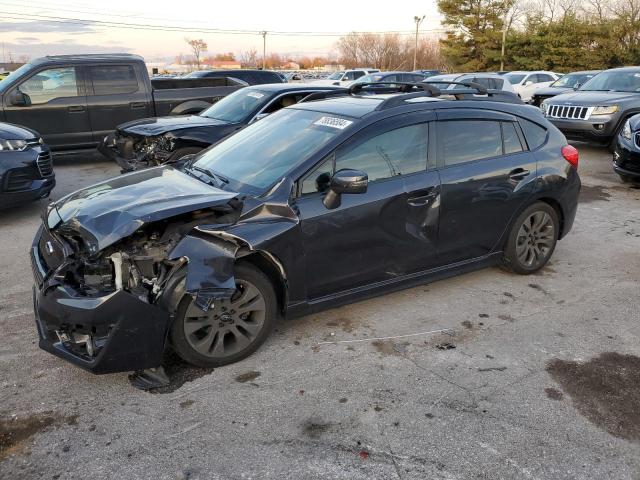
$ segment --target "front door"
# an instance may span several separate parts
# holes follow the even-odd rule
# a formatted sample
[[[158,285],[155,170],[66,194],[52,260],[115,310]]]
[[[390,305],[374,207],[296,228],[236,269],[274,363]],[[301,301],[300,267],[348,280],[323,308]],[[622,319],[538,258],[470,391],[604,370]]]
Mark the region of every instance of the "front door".
[[[313,299],[366,286],[427,268],[431,264],[435,264],[437,255],[439,177],[437,171],[427,171],[428,133],[429,112],[413,116],[409,115],[401,124],[397,118],[383,121],[368,129],[366,133],[353,138],[300,180],[300,196],[294,201],[299,213],[306,261],[307,297]],[[340,207],[328,210],[322,202],[331,174],[342,169],[354,169],[366,172],[369,178],[368,191],[362,194],[342,194]]]
[[[518,122],[510,115],[485,111],[477,112],[438,112],[438,159],[442,189],[439,248],[440,260],[446,264],[483,256],[499,247],[497,243],[505,231],[514,215],[526,202],[532,193],[536,176],[536,160],[527,150]]]
[[[92,142],[92,131],[88,113],[82,73],[79,67],[69,66],[62,66],[38,71],[12,89],[17,89],[28,97],[28,105],[12,105],[10,101],[12,91],[5,95],[5,111],[6,121],[32,128],[42,135],[47,143],[54,148],[79,148],[89,146]]]

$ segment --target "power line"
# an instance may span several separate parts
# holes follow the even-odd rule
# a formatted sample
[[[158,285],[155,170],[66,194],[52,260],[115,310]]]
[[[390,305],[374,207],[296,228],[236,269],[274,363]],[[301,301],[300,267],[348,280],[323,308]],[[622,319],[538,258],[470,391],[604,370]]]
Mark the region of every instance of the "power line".
[[[129,29],[142,29],[158,31],[165,31],[218,34],[247,35],[262,35],[262,30],[221,29],[177,26],[173,25],[157,25],[149,24],[86,19],[37,14],[26,14],[4,11],[0,11],[3,17],[15,20],[46,21],[53,23],[82,25],[86,26],[120,28]],[[279,31],[269,31],[269,35],[287,36],[330,37],[340,37],[352,34],[383,34],[414,35],[415,31],[373,31],[343,32]],[[423,30],[419,33],[437,33],[444,32],[444,29],[433,29],[429,30]]]

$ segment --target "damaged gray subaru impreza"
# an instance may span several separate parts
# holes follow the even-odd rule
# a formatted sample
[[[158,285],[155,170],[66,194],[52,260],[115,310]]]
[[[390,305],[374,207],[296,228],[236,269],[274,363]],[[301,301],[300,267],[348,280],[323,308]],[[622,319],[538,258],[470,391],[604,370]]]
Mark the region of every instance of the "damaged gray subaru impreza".
[[[404,85],[409,92],[359,96],[356,91],[288,107],[256,123],[177,166],[166,166],[124,175],[75,192],[48,206],[30,252],[35,280],[34,305],[41,348],[96,374],[149,369],[160,366],[168,348],[193,365],[205,367],[220,366],[247,357],[263,343],[280,317],[294,317],[401,288],[497,264],[524,275],[544,267],[557,243],[571,228],[576,211],[580,182],[577,172],[577,152],[538,111],[503,93],[469,83],[460,92],[448,90],[445,99],[434,86]]]

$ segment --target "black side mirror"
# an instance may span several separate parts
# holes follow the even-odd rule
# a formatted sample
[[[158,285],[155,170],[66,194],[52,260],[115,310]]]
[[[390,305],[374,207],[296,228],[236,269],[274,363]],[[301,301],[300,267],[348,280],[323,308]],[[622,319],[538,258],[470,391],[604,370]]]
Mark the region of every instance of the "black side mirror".
[[[9,100],[12,106],[27,106],[31,104],[30,99],[27,95],[23,93],[16,89],[10,95]]]
[[[577,91],[582,85],[580,84],[582,83],[576,83],[573,87],[573,89]]]
[[[368,177],[366,173],[361,171],[348,169],[343,169],[336,172],[331,179],[329,186],[329,190],[323,200],[325,207],[329,209],[333,209],[339,207],[341,203],[341,194],[357,194],[366,193],[368,186]]]

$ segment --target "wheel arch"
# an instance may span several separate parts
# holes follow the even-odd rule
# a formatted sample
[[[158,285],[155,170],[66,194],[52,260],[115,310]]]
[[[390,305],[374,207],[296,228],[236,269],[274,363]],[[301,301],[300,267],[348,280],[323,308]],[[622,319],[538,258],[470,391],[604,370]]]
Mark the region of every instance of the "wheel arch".
[[[288,290],[286,273],[282,264],[279,259],[269,252],[262,250],[242,250],[238,253],[237,262],[246,262],[252,265],[264,273],[273,284],[277,299],[279,311],[283,314],[285,313],[288,296]]]
[[[211,106],[211,103],[201,100],[190,100],[179,104],[173,108],[169,113],[169,115],[182,115],[189,114],[198,113],[207,108]]]
[[[549,197],[544,196],[539,198],[534,201],[539,201],[545,203],[549,205],[555,210],[558,217],[559,227],[559,232],[558,239],[560,239],[564,236],[565,218],[565,213],[563,209],[561,204],[555,198]]]

